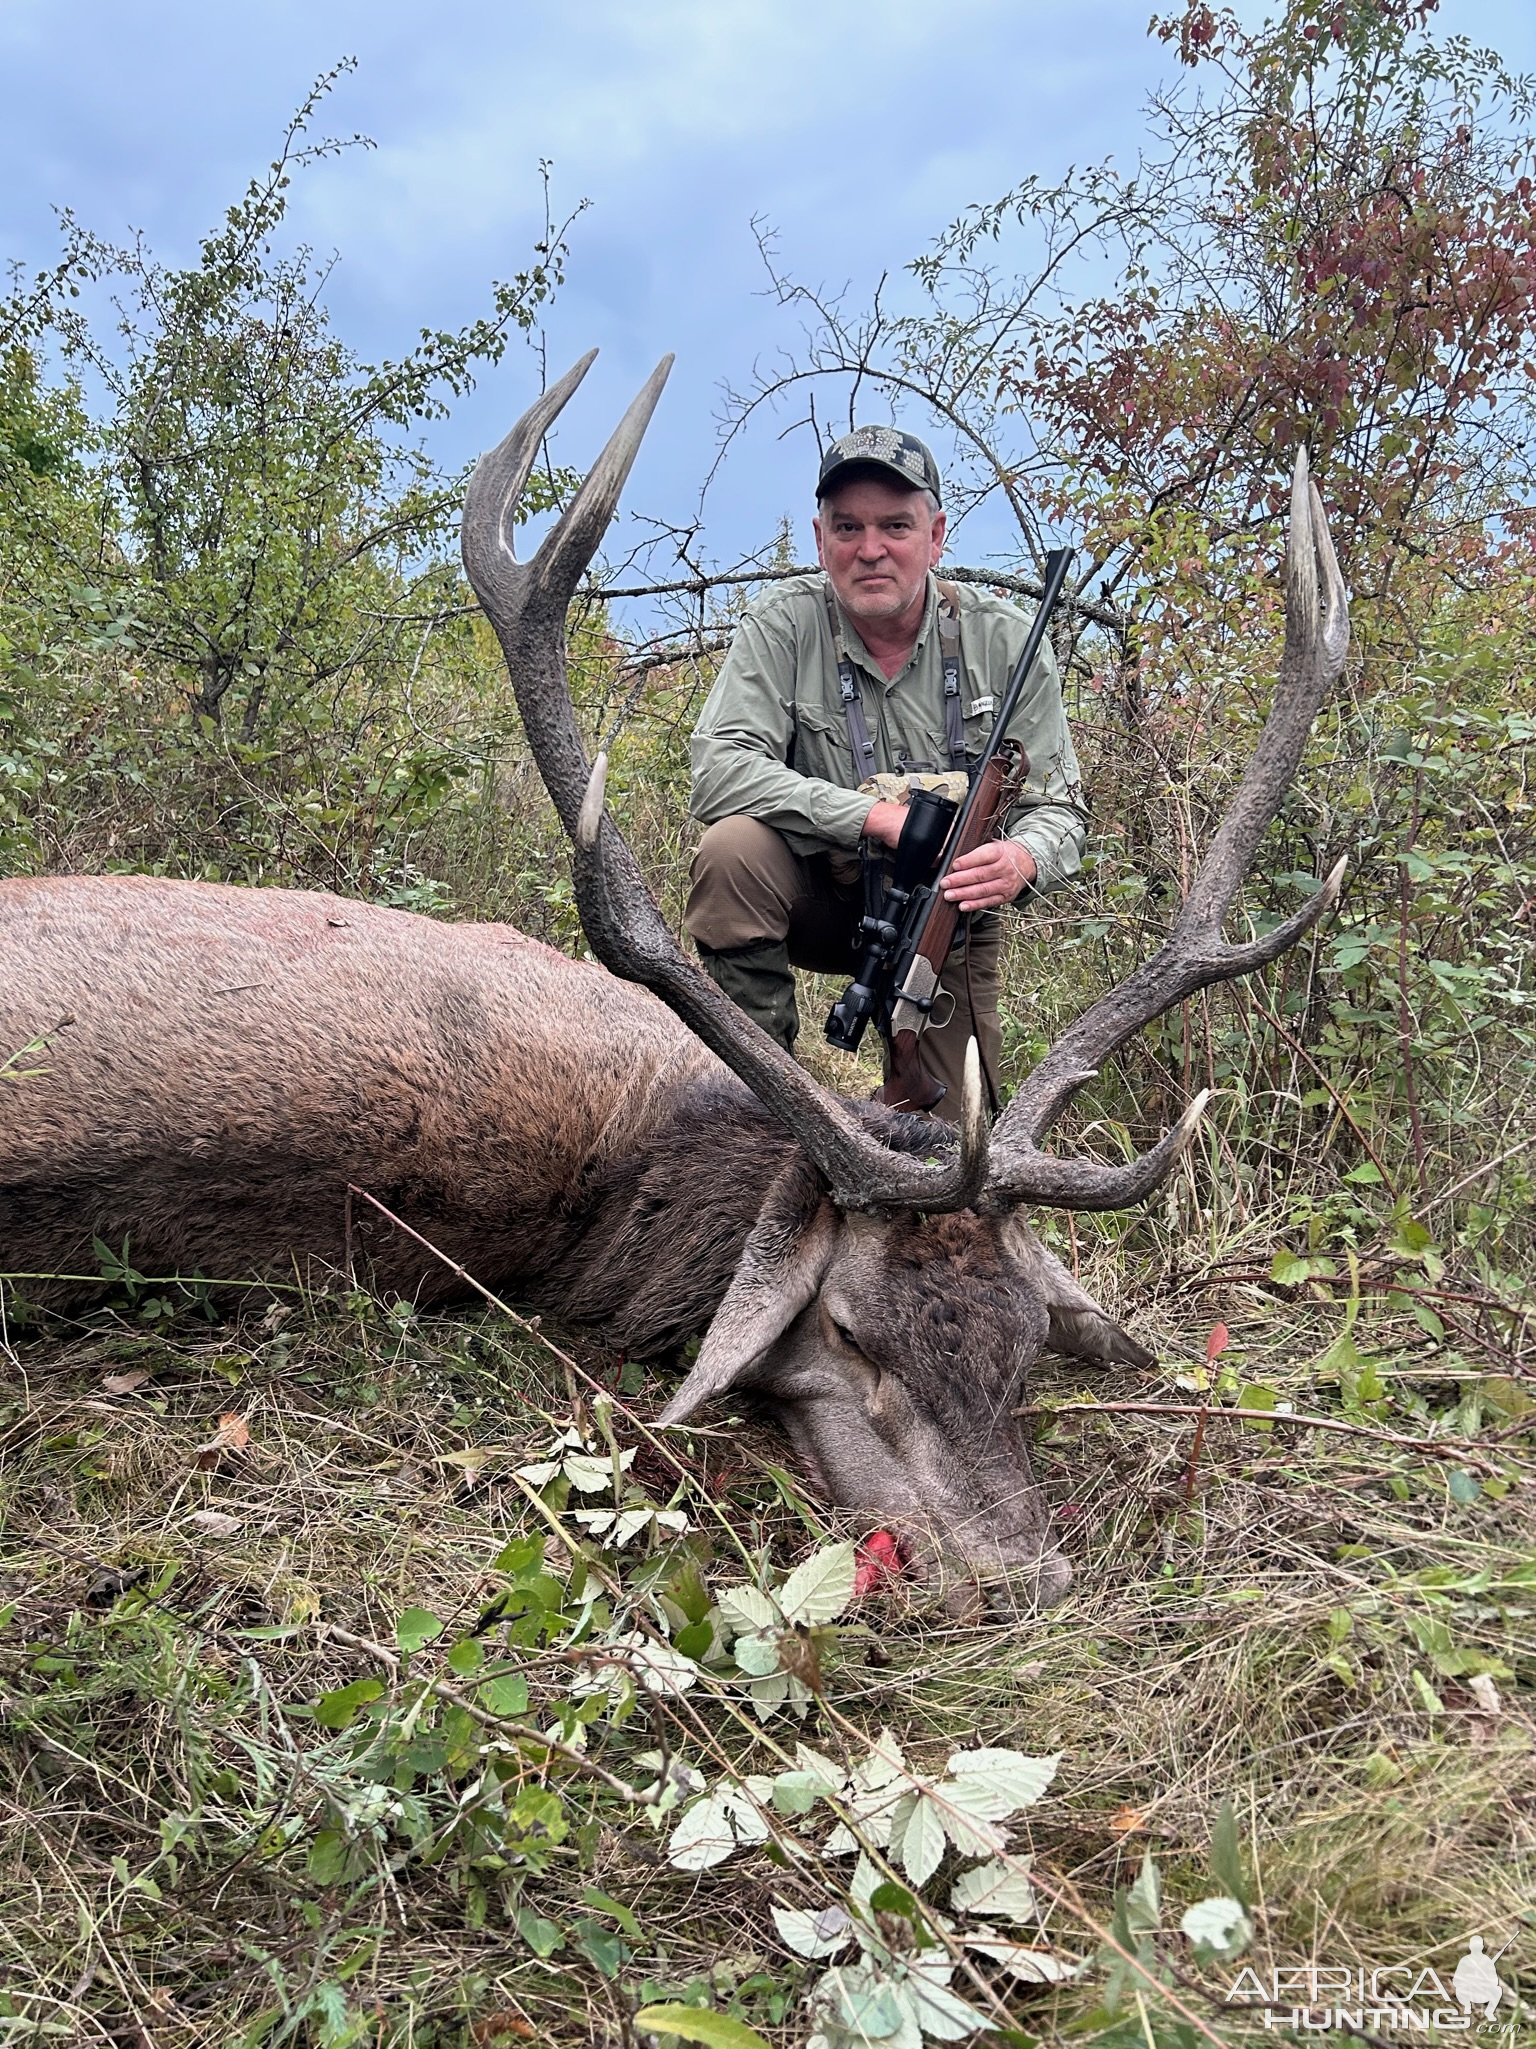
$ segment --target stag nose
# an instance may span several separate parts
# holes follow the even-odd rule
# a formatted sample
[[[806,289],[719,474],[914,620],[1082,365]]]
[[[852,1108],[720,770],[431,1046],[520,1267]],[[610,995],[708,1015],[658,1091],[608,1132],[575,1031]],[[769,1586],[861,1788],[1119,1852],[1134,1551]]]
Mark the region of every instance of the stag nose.
[[[1012,1623],[1055,1607],[1066,1594],[1074,1578],[1072,1567],[1060,1551],[1048,1546],[1029,1561],[1000,1573],[985,1574],[979,1591],[989,1620],[1001,1624]]]
[[[956,1621],[1015,1621],[1053,1607],[1065,1596],[1075,1576],[1068,1560],[1053,1544],[1031,1537],[1012,1547],[998,1542],[961,1548],[927,1531],[905,1526],[900,1533],[908,1577],[936,1594],[943,1611]]]
[[[1059,1550],[1052,1547],[1041,1551],[1034,1574],[1034,1604],[1041,1608],[1054,1606],[1063,1598],[1071,1586],[1074,1576],[1071,1564]]]

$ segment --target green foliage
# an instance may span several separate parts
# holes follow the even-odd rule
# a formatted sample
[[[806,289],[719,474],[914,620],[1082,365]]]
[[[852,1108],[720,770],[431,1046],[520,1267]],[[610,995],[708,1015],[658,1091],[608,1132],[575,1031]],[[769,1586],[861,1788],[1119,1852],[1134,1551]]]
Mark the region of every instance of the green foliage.
[[[291,122],[277,157],[204,240],[194,266],[169,268],[140,246],[106,243],[65,212],[61,275],[42,298],[15,296],[3,319],[14,332],[26,321],[48,334],[71,369],[94,378],[111,406],[92,473],[112,539],[90,567],[131,628],[137,650],[179,676],[195,714],[217,722],[234,713],[243,739],[330,711],[317,694],[364,660],[402,596],[419,605],[431,588],[412,593],[411,567],[438,551],[454,512],[454,489],[409,437],[470,386],[477,369],[500,359],[509,334],[530,329],[561,276],[563,245],[555,232],[526,270],[494,289],[492,311],[458,331],[428,332],[401,361],[362,365],[331,332],[321,295],[330,265],[280,247],[292,178],[363,138],[308,140],[310,125],[344,66],[320,79]],[[90,310],[106,292],[119,318],[105,335]],[[57,464],[56,442],[34,432],[26,443]]]
[[[365,364],[331,330],[323,296],[332,263],[292,244],[286,221],[292,180],[363,139],[312,139],[313,122],[340,71],[322,77],[293,118],[277,155],[182,267],[100,238],[64,210],[62,261],[0,302],[0,873],[55,860],[256,880],[300,879],[365,890],[411,908],[449,908],[455,893],[412,858],[425,828],[478,824],[507,728],[506,695],[487,635],[465,612],[449,549],[460,486],[436,469],[421,436],[519,334],[529,333],[563,276],[565,231],[551,220],[527,267],[492,289],[489,311],[456,330],[427,330],[399,360]],[[556,502],[570,480],[542,471],[529,485],[531,511]]]
[[[762,2034],[729,2016],[712,2011],[669,2004],[643,2007],[635,2016],[635,2025],[658,2036],[702,2045],[702,2049],[769,2049]]]
[[[1116,653],[1138,665],[1212,629],[1247,624],[1295,449],[1305,444],[1323,485],[1363,623],[1397,634],[1456,580],[1505,518],[1523,531],[1530,497],[1536,314],[1529,278],[1536,103],[1531,80],[1511,77],[1494,53],[1434,32],[1433,9],[1407,0],[1288,0],[1254,26],[1204,0],[1193,0],[1151,27],[1180,53],[1186,74],[1154,95],[1133,171],[1121,154],[1052,183],[1038,174],[961,216],[910,269],[917,291],[905,303],[885,288],[872,311],[854,311],[780,280],[780,302],[811,318],[796,361],[742,402],[742,412],[809,376],[886,386],[895,405],[924,404],[956,441],[947,487],[956,512],[989,499],[1016,524],[1019,549],[1037,570],[1056,526],[1084,549],[1095,596],[1119,612]]]

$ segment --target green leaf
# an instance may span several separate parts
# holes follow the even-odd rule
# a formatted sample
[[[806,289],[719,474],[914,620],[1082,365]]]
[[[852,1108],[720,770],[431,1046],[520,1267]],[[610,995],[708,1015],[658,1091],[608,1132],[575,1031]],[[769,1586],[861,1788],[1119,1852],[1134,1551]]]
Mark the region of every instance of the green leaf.
[[[483,1646],[477,1639],[470,1637],[458,1640],[450,1649],[447,1660],[450,1670],[459,1677],[472,1676],[483,1664],[485,1655]]]
[[[1443,1700],[1422,1672],[1417,1668],[1413,1668],[1410,1673],[1410,1678],[1421,1705],[1432,1715],[1439,1715],[1445,1712]]]
[[[1211,1897],[1192,1905],[1183,1915],[1180,1925],[1182,1931],[1191,1941],[1224,1957],[1235,1956],[1252,1938],[1252,1926],[1244,1906],[1234,1898]]]
[[[444,1624],[428,1610],[412,1607],[403,1612],[396,1625],[396,1640],[403,1651],[412,1652],[420,1649],[443,1633]]]
[[[308,1858],[308,1875],[316,1884],[327,1887],[341,1883],[346,1875],[350,1859],[349,1846],[345,1835],[338,1829],[323,1829],[317,1833],[310,1847]]]
[[[675,1648],[682,1656],[694,1660],[700,1660],[707,1656],[712,1646],[714,1633],[712,1626],[706,1619],[689,1623],[679,1630],[673,1640]]]
[[[1268,1433],[1273,1429],[1273,1423],[1258,1420],[1265,1413],[1274,1411],[1279,1400],[1273,1389],[1261,1383],[1251,1382],[1244,1384],[1239,1394],[1236,1406],[1239,1411],[1247,1412],[1252,1421],[1252,1427]]]
[[[1388,1242],[1391,1248],[1410,1258],[1419,1258],[1427,1252],[1434,1252],[1437,1248],[1432,1235],[1426,1226],[1410,1215],[1404,1215],[1397,1222]]]
[[[520,1717],[527,1712],[529,1704],[529,1691],[526,1679],[516,1674],[506,1674],[486,1679],[476,1690],[476,1702],[489,1713],[512,1718]]]
[[[612,1917],[618,1924],[623,1933],[636,1943],[643,1942],[642,1930],[634,1914],[629,1908],[609,1894],[596,1887],[587,1887],[583,1893],[583,1900],[585,1904]]]
[[[704,1623],[709,1613],[710,1597],[697,1560],[689,1559],[665,1584],[663,1591],[681,1610],[688,1624],[695,1625]]]
[[[1469,1505],[1480,1498],[1482,1490],[1477,1480],[1463,1468],[1453,1467],[1448,1473],[1447,1484],[1453,1499],[1461,1505]]]
[[[1136,1935],[1154,1933],[1160,1928],[1162,1899],[1160,1874],[1150,1850],[1145,1853],[1138,1877],[1125,1896],[1126,1922],[1128,1929]]]
[[[634,2026],[640,2030],[700,2045],[705,2049],[772,2049],[766,2038],[757,2031],[734,2017],[714,2010],[668,2003],[646,2006],[634,2014]]]
[[[585,1918],[574,1925],[571,1934],[576,1947],[606,1979],[614,1980],[628,1953],[620,1937],[590,1918]]]
[[[915,1922],[921,1918],[922,1911],[918,1901],[908,1890],[895,1882],[887,1880],[877,1885],[869,1895],[868,1904],[876,1913],[893,1913]]]
[[[514,1919],[518,1934],[538,1958],[547,1959],[563,1946],[565,1938],[560,1928],[554,1923],[539,1916],[526,1907],[518,1907]]]
[[[514,1540],[504,1547],[494,1562],[493,1570],[515,1578],[525,1578],[542,1570],[546,1540],[543,1535],[535,1535]]]
[[[1301,1284],[1313,1278],[1332,1278],[1337,1270],[1334,1262],[1326,1257],[1306,1256],[1295,1254],[1283,1247],[1274,1254],[1269,1277],[1279,1285],[1292,1286]]]
[[[339,1731],[349,1725],[361,1707],[379,1698],[385,1690],[381,1680],[369,1677],[358,1679],[323,1696],[313,1709],[313,1718],[321,1727]]]
[[[811,1626],[831,1621],[840,1616],[852,1597],[856,1572],[856,1546],[851,1540],[819,1549],[794,1569],[779,1591],[779,1603],[785,1618]]]
[[[821,1983],[834,1998],[836,2016],[860,2046],[898,2040],[902,2049],[920,2036],[910,2000],[903,1998],[901,1987],[870,1964],[834,1965]]]
[[[1245,1907],[1249,1904],[1248,1886],[1233,1803],[1230,1797],[1225,1797],[1219,1804],[1212,1830],[1211,1863],[1213,1874],[1229,1895]]]

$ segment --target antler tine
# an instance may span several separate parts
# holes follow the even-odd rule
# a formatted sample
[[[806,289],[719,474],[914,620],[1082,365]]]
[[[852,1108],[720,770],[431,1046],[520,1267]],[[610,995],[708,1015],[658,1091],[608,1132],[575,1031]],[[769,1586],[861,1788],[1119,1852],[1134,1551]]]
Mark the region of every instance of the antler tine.
[[[1158,1186],[1191,1138],[1208,1096],[1204,1092],[1157,1146],[1137,1160],[1118,1166],[1060,1159],[1041,1150],[1044,1135],[1078,1089],[1098,1072],[1100,1064],[1149,1022],[1200,989],[1247,973],[1284,953],[1336,904],[1347,864],[1339,861],[1311,899],[1270,934],[1241,944],[1222,940],[1221,923],[1298,766],[1316,710],[1343,666],[1348,644],[1348,600],[1322,507],[1302,449],[1294,467],[1286,564],[1286,638],[1274,701],[1257,748],[1162,949],[1070,1026],[1024,1083],[992,1134],[992,1174],[982,1206],[1001,1209],[1027,1200],[1092,1211],[1138,1202]]]
[[[535,557],[532,570],[564,610],[614,516],[622,490],[675,360],[670,353],[662,358],[631,404],[558,523]]]
[[[528,409],[497,447],[480,458],[469,482],[461,525],[461,551],[467,575],[477,592],[526,579],[528,571],[516,561],[513,534],[516,512],[535,458],[547,432],[586,375],[598,352],[595,348],[584,355]]]
[[[756,1095],[821,1169],[836,1200],[847,1208],[940,1210],[968,1207],[988,1180],[988,1132],[979,1107],[965,1118],[958,1155],[937,1164],[889,1149],[861,1123],[852,1108],[818,1084],[682,955],[645,884],[633,854],[603,809],[607,757],[589,771],[566,681],[565,612],[603,535],[670,368],[670,356],[657,367],[550,535],[527,566],[517,564],[511,543],[517,503],[538,445],[593,361],[590,353],[551,388],[474,471],[466,498],[460,539],[466,572],[500,641],[530,746],[552,800],[574,844],[573,881],[584,930],[596,957],[614,973],[650,988]]]

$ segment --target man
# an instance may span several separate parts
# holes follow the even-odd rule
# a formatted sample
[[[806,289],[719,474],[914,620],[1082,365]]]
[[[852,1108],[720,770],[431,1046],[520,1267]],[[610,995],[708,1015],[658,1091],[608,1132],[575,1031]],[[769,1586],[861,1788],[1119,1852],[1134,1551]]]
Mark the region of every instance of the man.
[[[767,1032],[792,1051],[798,1029],[792,966],[851,975],[862,899],[860,854],[895,848],[906,820],[904,776],[961,772],[981,751],[1030,622],[1013,604],[934,578],[946,531],[938,466],[924,443],[892,427],[860,428],[829,449],[819,469],[815,531],[822,574],[788,579],[751,604],[739,628],[692,738],[692,813],[708,825],[695,858],[685,926],[713,980]],[[974,1031],[993,1087],[1001,1048],[997,1013],[1001,906],[1056,888],[1079,870],[1086,818],[1054,657],[1043,647],[1008,730],[1028,751],[1029,778],[1001,838],[966,855],[951,868],[945,893],[967,916],[919,1050],[924,1071],[947,1086],[937,1114],[957,1116],[965,1047]]]

